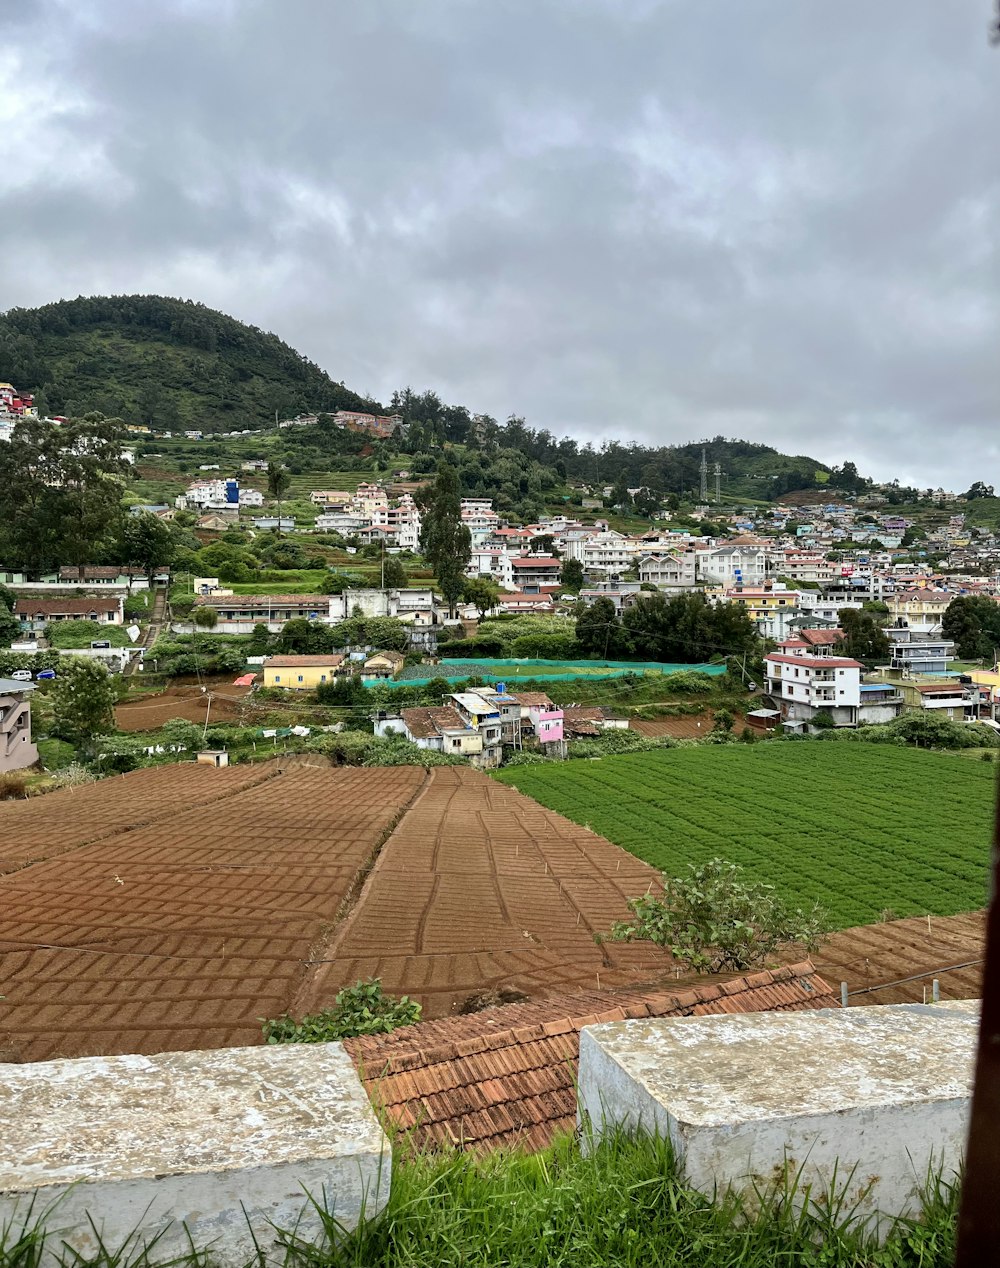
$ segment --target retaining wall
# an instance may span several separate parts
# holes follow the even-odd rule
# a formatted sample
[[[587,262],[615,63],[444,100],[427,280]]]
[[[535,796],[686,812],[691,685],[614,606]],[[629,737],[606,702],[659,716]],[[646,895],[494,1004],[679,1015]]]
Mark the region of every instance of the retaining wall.
[[[64,1244],[88,1259],[98,1252],[98,1238],[113,1253],[129,1241],[128,1261],[136,1260],[141,1243],[156,1242],[151,1258],[159,1263],[185,1254],[192,1243],[226,1268],[250,1262],[258,1245],[269,1260],[282,1261],[277,1229],[293,1229],[304,1239],[322,1242],[322,1226],[310,1196],[347,1228],[382,1210],[389,1196],[390,1149],[343,1044],[330,1043],[70,1060],[4,1067],[0,1090],[0,1228],[43,1220],[47,1233],[47,1261],[54,1264]]]
[[[579,1075],[579,1110],[590,1142],[616,1126],[669,1135],[690,1183],[706,1192],[730,1187],[746,1192],[799,1176],[800,1201],[806,1185],[837,1189],[857,1214],[875,1219],[919,1212],[921,1189],[932,1170],[953,1181],[964,1155],[978,1024],[978,1002],[960,1001],[930,1006],[913,1004],[851,1009],[694,1017],[607,1023],[582,1030]]]

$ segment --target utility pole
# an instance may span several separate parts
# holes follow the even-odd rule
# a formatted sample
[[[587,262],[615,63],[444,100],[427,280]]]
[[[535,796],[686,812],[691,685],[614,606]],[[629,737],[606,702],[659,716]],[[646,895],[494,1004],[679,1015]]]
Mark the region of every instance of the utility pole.
[[[702,451],[700,469],[700,500],[703,504],[707,502],[708,492],[708,469],[705,450],[703,447]]]

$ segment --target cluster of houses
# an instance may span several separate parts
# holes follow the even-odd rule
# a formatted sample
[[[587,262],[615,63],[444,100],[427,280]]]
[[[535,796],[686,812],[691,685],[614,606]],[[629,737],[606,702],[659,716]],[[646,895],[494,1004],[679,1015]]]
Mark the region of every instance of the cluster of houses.
[[[23,419],[37,417],[32,393],[20,392],[10,382],[0,382],[0,441],[10,441],[15,424]]]
[[[407,426],[401,416],[396,414],[386,415],[378,415],[362,411],[339,410],[329,416],[334,426],[343,430],[351,431],[378,439],[392,439],[397,433],[406,436]],[[278,426],[279,430],[315,426],[319,424],[320,414],[299,414],[293,418],[279,421]]]

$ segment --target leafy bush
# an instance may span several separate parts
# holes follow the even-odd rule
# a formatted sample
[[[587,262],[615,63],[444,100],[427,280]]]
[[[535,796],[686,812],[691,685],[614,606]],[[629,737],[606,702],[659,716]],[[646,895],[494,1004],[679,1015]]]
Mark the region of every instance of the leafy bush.
[[[130,594],[124,600],[124,615],[131,620],[143,619],[149,616],[152,605],[152,594],[148,589]]]
[[[785,943],[802,942],[813,951],[828,928],[826,917],[817,905],[808,913],[787,906],[768,884],[744,879],[744,870],[736,864],[714,857],[700,866],[688,865],[689,876],[663,877],[663,898],[648,893],[627,903],[634,920],[614,923],[609,937],[613,941],[646,940],[670,949],[673,956],[700,972],[744,971],[762,963]]]
[[[413,1024],[420,1019],[421,1006],[404,995],[398,998],[384,994],[380,979],[371,979],[342,990],[336,997],[334,1007],[304,1017],[298,1022],[287,1013],[277,1019],[261,1019],[264,1038],[268,1044],[330,1042],[361,1035],[389,1033],[399,1027]]]
[[[520,751],[514,753],[504,760],[504,767],[514,767],[540,764],[544,764],[551,760],[545,757],[541,754],[529,751]]]

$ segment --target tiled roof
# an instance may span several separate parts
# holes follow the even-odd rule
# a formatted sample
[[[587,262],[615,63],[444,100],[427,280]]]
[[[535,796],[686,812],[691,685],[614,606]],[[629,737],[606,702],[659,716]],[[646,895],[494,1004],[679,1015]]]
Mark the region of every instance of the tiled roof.
[[[863,668],[860,662],[854,659],[825,656],[821,657],[789,656],[771,653],[765,657],[765,661],[782,663],[813,668]]]
[[[439,707],[416,707],[400,709],[400,715],[412,737],[425,739],[438,736],[442,730],[471,730],[456,710],[448,705]]]
[[[838,628],[821,629],[805,628],[799,631],[801,637],[809,646],[831,646],[843,639],[843,631]]]
[[[339,666],[344,660],[344,656],[340,654],[313,654],[311,655],[282,655],[268,657],[264,663],[266,668],[288,668],[318,666]]]
[[[673,991],[661,988],[555,994],[539,1001],[489,1009],[471,1015],[421,1023],[384,1035],[358,1037],[345,1042],[376,1108],[385,1112],[393,1126],[410,1134],[414,1148],[459,1146],[481,1150],[501,1147],[544,1148],[559,1133],[574,1128],[576,1111],[575,1082],[580,1030],[586,1025],[627,1019],[763,1011],[787,1011],[836,1006],[837,1000],[808,960],[794,965]]]
[[[14,614],[20,616],[44,616],[54,614],[86,614],[92,611],[117,613],[120,609],[120,600],[116,598],[91,597],[87,598],[43,599],[20,598],[15,601]]]
[[[293,594],[295,595],[242,595],[222,596],[206,595],[194,597],[194,605],[230,609],[244,609],[259,608],[263,609],[282,608],[298,606],[305,609],[329,609],[330,596]]]
[[[517,694],[517,699],[522,706],[527,707],[552,706],[552,702],[547,693],[539,692],[523,692],[519,690]]]

